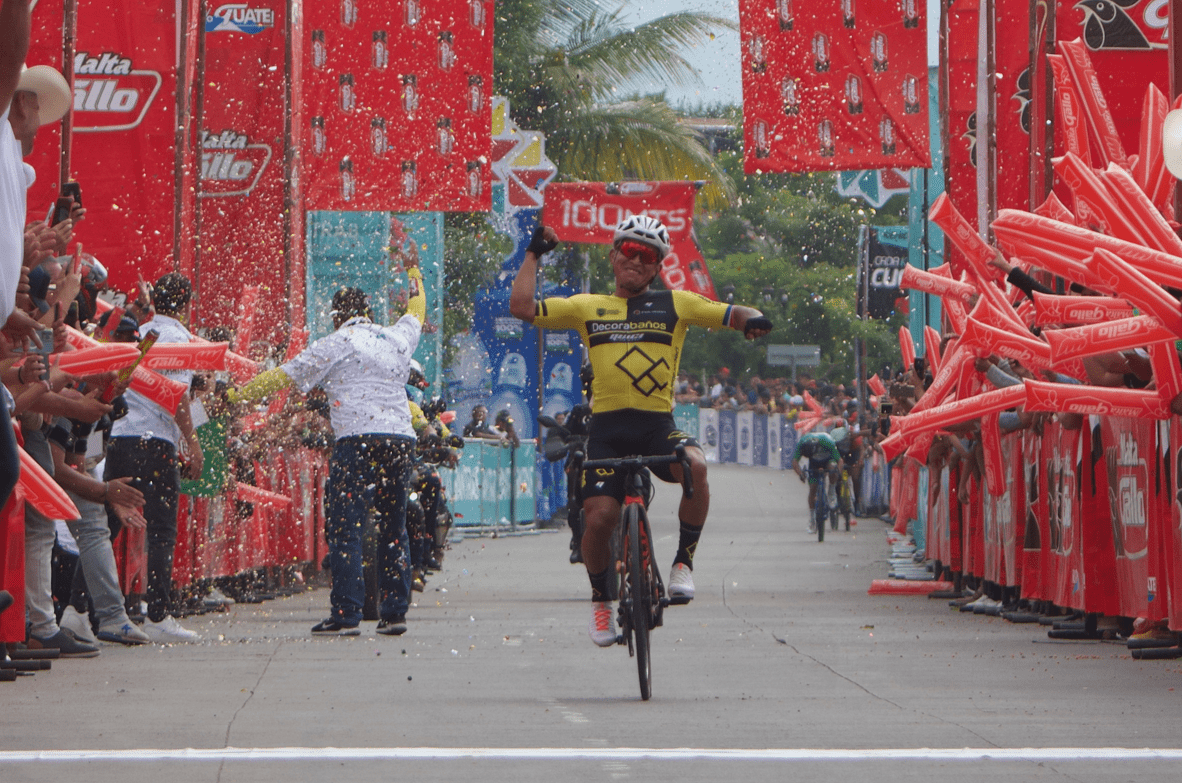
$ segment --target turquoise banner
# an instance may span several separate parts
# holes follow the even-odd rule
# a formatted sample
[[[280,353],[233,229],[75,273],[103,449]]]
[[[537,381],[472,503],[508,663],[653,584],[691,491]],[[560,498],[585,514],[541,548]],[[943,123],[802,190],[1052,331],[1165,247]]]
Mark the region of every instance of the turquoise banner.
[[[531,442],[524,442],[515,449],[491,441],[469,440],[461,453],[460,462],[454,470],[440,470],[457,527],[474,527],[529,523],[534,521],[536,512],[535,445]]]
[[[357,286],[369,295],[375,318],[386,326],[404,315],[407,294],[406,259],[413,254],[418,257],[427,298],[427,321],[415,358],[419,360],[436,394],[440,388],[442,296],[444,282],[443,259],[443,214],[434,212],[393,215],[385,212],[346,212],[314,211],[307,214],[307,326],[312,341],[332,331],[331,301],[334,293],[342,287]]]

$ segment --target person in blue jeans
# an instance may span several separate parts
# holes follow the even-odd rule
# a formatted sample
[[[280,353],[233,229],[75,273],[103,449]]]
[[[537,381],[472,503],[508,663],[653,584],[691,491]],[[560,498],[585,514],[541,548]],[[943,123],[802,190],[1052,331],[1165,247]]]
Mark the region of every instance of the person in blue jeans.
[[[390,327],[374,324],[366,294],[357,288],[343,288],[333,296],[334,331],[279,368],[262,373],[239,391],[229,393],[231,401],[260,399],[292,384],[305,394],[318,385],[326,392],[335,439],[325,491],[325,530],[332,576],[331,615],[311,629],[314,634],[359,635],[365,594],[362,560],[363,529],[370,510],[377,513],[380,535],[377,563],[382,594],[377,632],[391,636],[405,633],[411,583],[411,568],[406,529],[406,504],[415,437],[405,386],[427,311],[416,257],[404,258],[411,286],[406,314]]]

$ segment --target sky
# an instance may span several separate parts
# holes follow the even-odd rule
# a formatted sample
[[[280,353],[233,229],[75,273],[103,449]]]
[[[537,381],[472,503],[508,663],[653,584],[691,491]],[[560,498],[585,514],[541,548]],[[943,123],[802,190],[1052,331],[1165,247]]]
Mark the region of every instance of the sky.
[[[698,67],[702,78],[702,84],[687,88],[670,85],[653,84],[644,91],[653,92],[665,88],[668,102],[675,106],[682,102],[692,107],[700,103],[710,105],[715,103],[742,105],[739,33],[719,28],[715,39],[687,52],[687,58]],[[637,0],[630,4],[624,18],[629,24],[639,24],[670,13],[688,10],[699,11],[738,22],[738,0]],[[929,65],[933,65],[932,59],[936,51],[936,25],[929,23]],[[939,0],[927,0],[928,22],[939,21]],[[603,8],[614,8],[613,0],[599,0]],[[836,4],[839,0],[805,0],[809,2],[830,2]],[[868,0],[879,3],[884,0]]]

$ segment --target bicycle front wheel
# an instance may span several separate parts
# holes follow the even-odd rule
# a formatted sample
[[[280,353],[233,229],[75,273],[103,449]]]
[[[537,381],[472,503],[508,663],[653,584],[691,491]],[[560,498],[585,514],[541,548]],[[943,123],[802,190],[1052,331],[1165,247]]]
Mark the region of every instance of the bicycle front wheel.
[[[642,700],[650,700],[651,693],[650,632],[651,628],[653,592],[650,570],[646,561],[645,550],[648,545],[644,521],[641,516],[644,512],[638,504],[629,504],[626,511],[626,526],[628,531],[627,574],[631,595],[631,620]]]
[[[827,502],[824,493],[819,490],[815,508],[815,523],[818,540],[819,543],[824,541],[825,528],[828,518],[828,513]]]

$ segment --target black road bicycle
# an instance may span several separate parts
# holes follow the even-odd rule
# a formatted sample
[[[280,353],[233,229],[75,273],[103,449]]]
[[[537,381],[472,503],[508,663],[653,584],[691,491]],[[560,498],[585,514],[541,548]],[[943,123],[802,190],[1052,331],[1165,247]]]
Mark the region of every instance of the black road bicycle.
[[[646,484],[643,474],[645,468],[657,465],[680,463],[683,471],[682,485],[685,498],[693,498],[693,485],[689,462],[683,446],[678,446],[674,455],[645,457],[635,456],[616,459],[590,460],[583,462],[584,469],[609,469],[624,470],[626,493],[617,532],[622,531],[622,545],[619,555],[613,554],[610,567],[618,574],[618,644],[628,644],[630,656],[637,658],[641,696],[643,700],[650,700],[652,688],[650,630],[663,625],[663,609],[670,604],[688,603],[685,599],[672,600],[668,597],[656,563],[651,530],[646,510]]]

